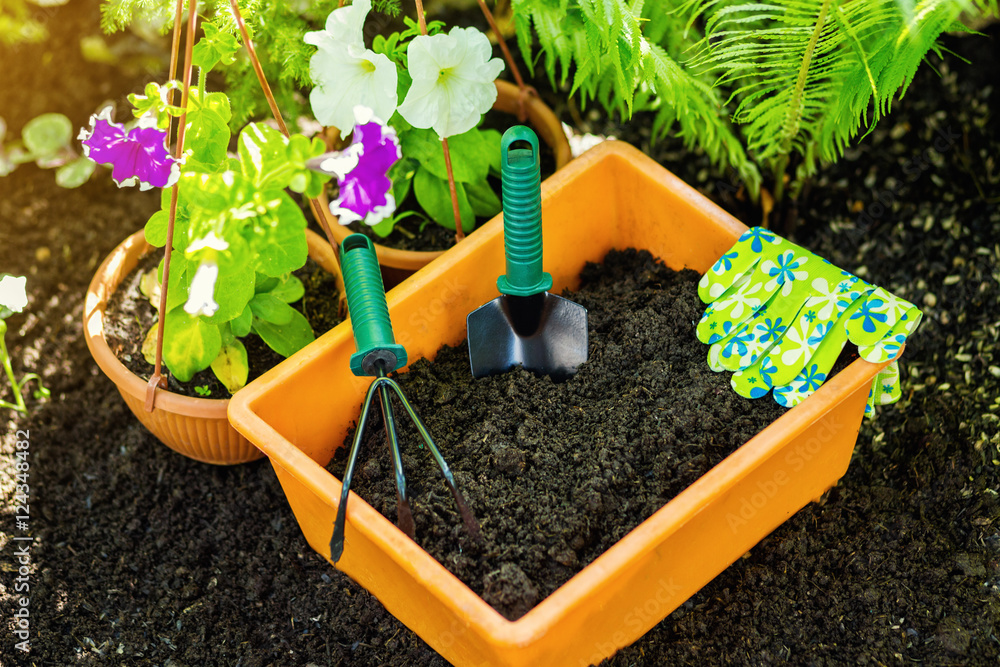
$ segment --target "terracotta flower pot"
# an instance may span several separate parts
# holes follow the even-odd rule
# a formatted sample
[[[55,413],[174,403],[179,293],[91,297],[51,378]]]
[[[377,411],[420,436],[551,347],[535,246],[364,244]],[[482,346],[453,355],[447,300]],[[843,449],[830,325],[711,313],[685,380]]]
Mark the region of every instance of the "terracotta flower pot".
[[[107,301],[121,282],[136,266],[142,257],[155,249],[145,241],[143,232],[139,231],[129,237],[108,256],[99,268],[90,285],[86,296],[84,312],[84,333],[90,351],[101,370],[114,382],[129,408],[146,428],[171,449],[191,458],[207,463],[226,465],[247,462],[261,458],[263,454],[228,423],[227,414],[230,399],[212,399],[185,396],[164,390],[158,390],[155,407],[152,412],[147,412],[144,407],[147,382],[127,369],[112,352],[104,338],[104,320]],[[336,259],[328,243],[315,233],[307,231],[310,257],[328,271],[335,271]]]
[[[347,513],[346,547],[337,566],[373,593],[388,610],[455,665],[590,665],[636,640],[803,506],[830,488],[847,470],[872,380],[881,367],[859,359],[695,482],[517,621],[509,622],[360,497],[352,496]],[[600,261],[611,248],[645,247],[674,269],[691,268],[704,273],[747,228],[636,149],[622,142],[605,142],[582,156],[542,184],[544,267],[554,278],[553,292],[576,286],[585,261]],[[324,469],[354,423],[370,379],[353,377],[348,361],[355,349],[350,326],[346,322],[303,350],[292,365],[284,365],[249,385],[230,402],[230,420],[269,456],[304,534],[314,549],[329,558],[329,543],[342,483]],[[504,273],[503,220],[498,216],[449,253],[389,293],[388,304],[398,342],[406,346],[410,361],[433,356],[441,344],[459,344],[465,337],[466,313],[496,296],[494,276]],[[324,388],[335,381],[341,389],[334,399]]]
[[[554,150],[557,171],[562,168],[572,159],[570,147],[561,123],[549,107],[537,97],[530,97],[527,104],[527,123],[534,128],[540,139]],[[423,251],[399,250],[375,243],[375,248],[383,273],[384,282],[387,288],[396,285],[413,273],[441,255],[445,251]],[[498,95],[492,109],[513,115],[518,113],[519,88],[514,84],[498,79],[496,83]],[[348,227],[334,224],[331,231],[339,243],[352,232]]]

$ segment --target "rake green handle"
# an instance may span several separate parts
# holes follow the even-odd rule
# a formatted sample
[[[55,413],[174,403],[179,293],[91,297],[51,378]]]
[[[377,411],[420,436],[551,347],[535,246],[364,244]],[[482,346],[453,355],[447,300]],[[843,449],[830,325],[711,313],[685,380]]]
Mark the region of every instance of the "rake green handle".
[[[357,351],[350,359],[350,369],[356,376],[378,376],[380,366],[385,373],[396,370],[406,364],[407,358],[405,348],[395,342],[392,326],[388,311],[382,279],[373,243],[367,236],[357,233],[344,238],[341,248],[341,265],[348,305]]]
[[[542,246],[540,172],[537,135],[527,126],[513,126],[504,133],[501,143],[501,170],[505,252],[507,274],[498,278],[497,287],[502,294],[516,296],[529,296],[550,290],[553,283],[551,275],[542,271]],[[516,142],[527,142],[531,148],[512,147]]]

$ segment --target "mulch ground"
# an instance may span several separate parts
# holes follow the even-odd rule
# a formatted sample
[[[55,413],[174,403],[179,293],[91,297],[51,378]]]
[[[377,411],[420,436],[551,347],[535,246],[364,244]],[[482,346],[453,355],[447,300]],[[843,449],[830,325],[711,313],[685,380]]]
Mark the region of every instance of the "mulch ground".
[[[850,469],[836,489],[789,520],[632,646],[607,661],[609,665],[716,664],[995,664],[1000,653],[1000,535],[997,524],[1000,369],[996,353],[1000,312],[1000,196],[998,94],[992,74],[1000,67],[995,26],[983,37],[948,38],[951,54],[923,71],[881,127],[815,180],[799,205],[796,242],[925,307],[926,319],[904,354],[904,399],[863,425]],[[9,321],[8,338],[16,372],[37,371],[53,391],[50,401],[31,401],[31,415],[5,414],[0,449],[0,625],[13,631],[17,579],[15,477],[15,431],[30,430],[30,655],[14,650],[14,635],[4,632],[0,654],[3,665],[442,665],[441,659],[370,596],[308,548],[267,462],[222,469],[189,461],[164,447],[140,427],[90,358],[83,341],[81,317],[85,288],[101,259],[157,207],[156,194],[117,189],[105,175],[72,192],[55,187],[51,173],[27,165],[0,181],[0,271],[28,276],[29,307]],[[1,50],[0,112],[15,134],[31,116],[60,110],[81,127],[103,99],[140,89],[150,73],[82,62],[75,54],[79,36],[96,34],[97,0],[51,9],[49,44]],[[624,136],[751,223],[750,208],[730,195],[729,178],[708,168],[704,158],[671,144],[648,147],[644,119],[638,117]]]

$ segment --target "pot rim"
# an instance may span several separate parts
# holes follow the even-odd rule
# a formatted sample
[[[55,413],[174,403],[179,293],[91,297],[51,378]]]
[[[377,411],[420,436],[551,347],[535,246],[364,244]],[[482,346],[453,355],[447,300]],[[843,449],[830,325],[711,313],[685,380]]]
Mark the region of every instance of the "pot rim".
[[[146,241],[144,231],[140,229],[122,241],[105,259],[95,273],[86,293],[83,318],[85,340],[95,362],[120,391],[140,400],[145,400],[148,383],[128,369],[111,350],[104,337],[104,318],[108,300],[128,273],[132,271],[141,259],[157,249]],[[230,398],[218,399],[186,396],[164,389],[157,389],[154,408],[184,416],[226,420]],[[309,256],[329,272],[334,273],[337,265],[335,254],[327,241],[311,230],[306,229]]]

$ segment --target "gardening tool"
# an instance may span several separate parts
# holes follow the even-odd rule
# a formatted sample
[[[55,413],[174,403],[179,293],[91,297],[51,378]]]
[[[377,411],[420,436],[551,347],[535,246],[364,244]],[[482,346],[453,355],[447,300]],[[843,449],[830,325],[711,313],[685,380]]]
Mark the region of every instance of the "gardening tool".
[[[542,244],[540,175],[537,137],[529,127],[515,126],[506,131],[501,142],[501,162],[506,273],[496,281],[500,296],[470,313],[467,318],[468,341],[472,374],[477,377],[504,372],[518,365],[534,372],[562,379],[572,376],[588,356],[587,309],[578,304],[548,292],[553,283],[551,275],[542,271]]]
[[[351,482],[372,401],[377,393],[380,401],[386,433],[395,471],[397,491],[397,525],[411,537],[415,537],[414,523],[409,504],[397,433],[395,417],[390,399],[390,390],[394,392],[411,419],[440,469],[454,497],[467,529],[474,536],[479,534],[478,525],[456,485],[452,473],[423,423],[397,383],[386,376],[407,363],[406,349],[395,342],[378,263],[372,241],[363,234],[353,234],[344,239],[341,248],[341,262],[348,305],[357,351],[350,359],[350,368],[354,375],[375,377],[366,395],[350,452],[343,480],[342,491],[330,544],[331,560],[337,562],[343,553],[347,501]]]

